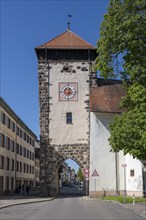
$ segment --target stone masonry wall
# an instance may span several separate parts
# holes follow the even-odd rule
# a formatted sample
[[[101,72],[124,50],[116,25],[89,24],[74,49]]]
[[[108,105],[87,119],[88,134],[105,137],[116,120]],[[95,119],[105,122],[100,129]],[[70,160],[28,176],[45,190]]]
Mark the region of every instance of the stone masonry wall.
[[[38,65],[39,91],[40,120],[40,136],[41,146],[40,173],[41,195],[56,195],[58,192],[58,170],[63,161],[67,159],[73,159],[82,169],[89,165],[89,70],[89,64],[86,62],[74,62],[70,63],[64,62],[49,62],[41,61]],[[59,82],[74,82],[78,84],[78,101],[66,101],[60,102],[59,97]],[[66,124],[66,112],[72,112],[73,116],[73,124]]]

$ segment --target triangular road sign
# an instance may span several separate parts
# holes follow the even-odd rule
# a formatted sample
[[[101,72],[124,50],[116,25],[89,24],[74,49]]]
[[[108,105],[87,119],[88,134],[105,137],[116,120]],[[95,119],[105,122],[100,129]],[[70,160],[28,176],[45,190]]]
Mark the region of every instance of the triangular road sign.
[[[95,169],[92,174],[92,176],[93,176],[96,177],[94,176],[99,176],[99,175],[96,170],[97,169]]]

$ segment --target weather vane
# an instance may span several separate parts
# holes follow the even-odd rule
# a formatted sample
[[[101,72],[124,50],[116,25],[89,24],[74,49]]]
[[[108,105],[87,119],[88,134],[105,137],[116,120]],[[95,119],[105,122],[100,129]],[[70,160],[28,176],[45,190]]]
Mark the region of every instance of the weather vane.
[[[68,30],[70,30],[70,19],[72,16],[69,12],[68,14]]]

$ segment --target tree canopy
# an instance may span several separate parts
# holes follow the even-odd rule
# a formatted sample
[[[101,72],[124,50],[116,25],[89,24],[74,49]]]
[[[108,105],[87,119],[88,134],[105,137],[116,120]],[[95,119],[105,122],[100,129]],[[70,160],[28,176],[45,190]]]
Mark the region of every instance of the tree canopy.
[[[120,115],[115,116],[114,120],[110,124],[111,137],[109,138],[109,142],[114,152],[123,150],[124,154],[128,153],[141,160],[146,159],[146,0],[111,0],[100,29],[100,38],[97,44],[97,50],[98,54],[96,61],[95,69],[101,73],[99,74],[105,78],[121,77],[123,81],[123,85],[126,91],[126,96],[122,98],[121,107],[126,110]]]
[[[81,181],[83,181],[84,177],[82,172],[81,169],[82,168],[79,168],[77,174],[77,178]]]

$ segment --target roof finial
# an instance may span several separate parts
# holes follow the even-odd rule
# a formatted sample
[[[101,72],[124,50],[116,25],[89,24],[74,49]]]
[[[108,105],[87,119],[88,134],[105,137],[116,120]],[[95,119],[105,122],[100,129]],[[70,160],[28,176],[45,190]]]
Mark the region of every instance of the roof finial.
[[[68,30],[70,30],[70,19],[72,16],[69,12],[68,14]]]

